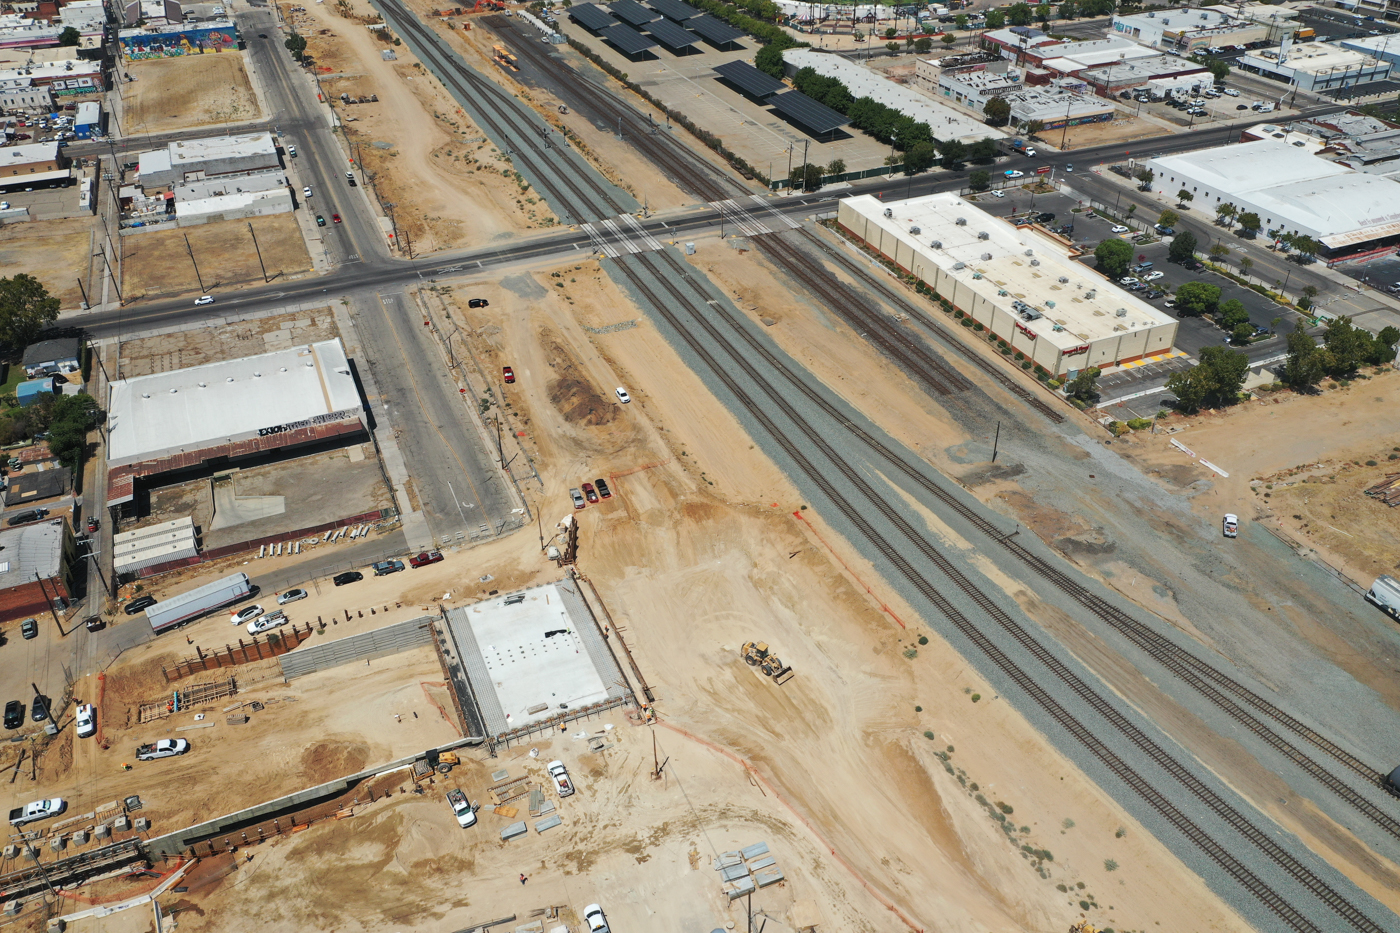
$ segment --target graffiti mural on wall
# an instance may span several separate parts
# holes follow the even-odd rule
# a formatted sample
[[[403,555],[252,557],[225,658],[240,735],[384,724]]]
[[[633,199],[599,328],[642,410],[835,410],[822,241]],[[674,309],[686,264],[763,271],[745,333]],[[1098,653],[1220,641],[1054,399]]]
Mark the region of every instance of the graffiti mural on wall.
[[[168,32],[119,35],[124,57],[129,61],[223,52],[236,49],[238,40],[236,27],[231,24],[222,24],[218,27],[182,29]]]

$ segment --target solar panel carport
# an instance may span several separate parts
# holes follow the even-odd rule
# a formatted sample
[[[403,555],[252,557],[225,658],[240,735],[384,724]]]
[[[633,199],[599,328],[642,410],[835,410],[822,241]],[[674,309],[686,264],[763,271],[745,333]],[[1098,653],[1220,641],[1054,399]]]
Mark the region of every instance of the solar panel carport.
[[[773,97],[769,102],[781,113],[819,135],[829,133],[848,123],[848,117],[795,90]]]
[[[634,26],[640,26],[660,18],[658,14],[643,6],[635,0],[617,0],[607,7],[614,16]]]
[[[647,29],[651,35],[667,46],[674,49],[681,49],[696,45],[701,41],[699,37],[668,20],[662,19],[648,24]]]
[[[595,32],[607,29],[618,24],[616,20],[602,9],[592,4],[579,4],[571,7],[568,12],[571,18],[586,28]]]
[[[744,61],[735,60],[716,66],[713,71],[737,87],[745,94],[758,100],[762,100],[783,89],[783,83]]]
[[[649,6],[669,19],[678,22],[683,22],[701,15],[701,11],[679,0],[649,0]]]
[[[617,24],[599,33],[603,38],[615,46],[626,55],[635,55],[657,45],[656,41],[632,28],[622,24]]]
[[[730,44],[746,34],[742,31],[731,27],[711,16],[706,15],[693,18],[686,22],[686,27],[693,30],[711,42],[717,45]]]

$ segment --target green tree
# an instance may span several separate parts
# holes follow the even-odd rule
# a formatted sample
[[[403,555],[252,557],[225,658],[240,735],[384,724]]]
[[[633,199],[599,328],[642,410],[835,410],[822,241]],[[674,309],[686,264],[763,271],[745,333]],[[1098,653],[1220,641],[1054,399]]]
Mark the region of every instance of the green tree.
[[[1368,360],[1372,364],[1379,365],[1393,361],[1396,356],[1396,347],[1400,342],[1400,329],[1393,326],[1386,326],[1372,341],[1372,351]]]
[[[1220,243],[1216,243],[1209,248],[1209,254],[1212,258],[1218,261],[1222,260],[1230,254],[1230,249],[1226,246]]]
[[[1072,20],[1076,18],[1079,12],[1076,3],[1071,0],[1067,0],[1067,2],[1061,3],[1058,8],[1058,16],[1064,20]]]
[[[1239,261],[1239,266],[1242,274],[1248,279],[1250,269],[1254,266],[1254,261],[1248,257],[1242,257]]]
[[[1139,169],[1133,176],[1140,181],[1140,190],[1149,190],[1155,177],[1153,170],[1144,167]]]
[[[1091,367],[1080,370],[1066,387],[1066,393],[1068,397],[1087,403],[1095,402],[1099,396],[1096,384],[1101,372],[1098,367]]]
[[[1301,294],[1296,304],[1299,309],[1305,310],[1311,308],[1314,300],[1319,292],[1316,286],[1308,285],[1301,290]]]
[[[988,30],[996,30],[1004,28],[1006,24],[1006,15],[1001,9],[997,8],[987,9],[985,16],[985,25]]]
[[[295,60],[301,61],[307,46],[307,40],[298,34],[293,33],[284,40],[284,45],[292,55]]]
[[[940,41],[947,47],[951,47],[957,40],[956,36],[950,33],[944,33],[942,36]]]
[[[1006,12],[1007,21],[1014,26],[1026,26],[1030,24],[1034,17],[1034,11],[1028,3],[1023,2],[1019,2],[1012,5]]]
[[[898,29],[891,27],[885,30],[884,34],[886,39],[894,39],[898,34]]]
[[[845,174],[847,167],[843,159],[838,158],[833,160],[827,165],[825,174],[829,177],[833,176],[837,176]]]
[[[756,68],[772,77],[780,80],[785,77],[784,59],[782,54],[784,50],[779,43],[774,42],[764,46],[757,52],[754,62]]]
[[[1261,222],[1258,214],[1253,212],[1246,212],[1238,215],[1238,221],[1240,225],[1247,233],[1251,238],[1261,227]]]
[[[1187,412],[1194,412],[1203,407],[1217,407],[1232,404],[1237,400],[1248,371],[1248,357],[1243,353],[1219,346],[1207,346],[1201,351],[1198,365],[1188,370],[1175,373],[1167,380],[1166,388],[1178,398],[1178,407]]]
[[[1009,122],[1011,114],[1011,108],[1009,103],[1001,97],[990,97],[983,108],[987,124],[994,126],[1004,126]]]
[[[982,191],[987,190],[990,186],[990,172],[978,169],[969,174],[969,185],[973,191]]]
[[[925,171],[934,165],[938,158],[937,148],[930,142],[921,142],[909,148],[904,154],[904,171],[906,175],[912,175]]]
[[[1215,84],[1223,84],[1230,72],[1230,66],[1224,61],[1217,59],[1208,59],[1203,64],[1212,75]]]
[[[969,19],[968,15],[964,13],[958,13],[954,19],[955,24],[958,29],[965,29],[968,27]]]
[[[87,447],[87,436],[101,415],[97,401],[88,394],[55,396],[49,409],[48,441],[50,450],[58,460],[76,472],[80,468],[82,456]]]
[[[73,47],[78,45],[81,40],[81,34],[77,28],[70,26],[64,28],[59,35],[59,45],[62,47]]]
[[[1225,329],[1232,330],[1242,324],[1247,324],[1249,320],[1249,314],[1242,302],[1237,299],[1230,299],[1223,302],[1218,306],[1217,313],[1220,325]]]
[[[1217,286],[1198,281],[1184,283],[1178,287],[1175,296],[1178,311],[1185,316],[1204,316],[1214,312],[1221,296],[1221,289]]]
[[[1102,240],[1097,246],[1094,253],[1098,268],[1111,278],[1117,278],[1126,274],[1127,268],[1133,257],[1133,249],[1131,244],[1116,237]]]
[[[988,137],[984,138],[973,143],[969,146],[967,156],[969,160],[979,164],[989,164],[995,161],[997,153],[997,146],[996,141]]]
[[[1231,342],[1236,345],[1240,346],[1247,345],[1253,337],[1254,333],[1254,329],[1252,325],[1248,323],[1242,323],[1236,325],[1231,331]]]
[[[1045,125],[1043,121],[1039,120],[1029,120],[1024,125],[1024,131],[1027,136],[1032,138],[1045,129]]]
[[[918,54],[926,54],[931,51],[933,43],[931,38],[927,37],[921,37],[915,40],[915,49]]]
[[[823,178],[825,174],[825,170],[821,165],[805,164],[794,169],[793,178],[803,191],[812,191],[817,190],[821,187]]]
[[[1183,231],[1177,234],[1169,248],[1168,255],[1169,261],[1176,263],[1181,263],[1194,257],[1197,244],[1196,236],[1189,231]]]
[[[1173,228],[1180,219],[1180,215],[1174,211],[1169,209],[1161,212],[1158,219],[1157,224],[1162,227],[1167,228]]]
[[[1298,252],[1301,262],[1310,262],[1321,248],[1322,244],[1310,236],[1304,235],[1293,237],[1291,245]]]
[[[1329,322],[1323,334],[1323,345],[1331,356],[1330,374],[1339,376],[1353,373],[1363,362],[1368,362],[1372,354],[1372,346],[1373,338],[1369,332],[1361,328],[1354,326],[1350,317],[1343,316]]]
[[[942,157],[943,167],[950,170],[958,170],[967,156],[967,146],[959,140],[955,139],[941,140],[937,145]]]
[[[1047,25],[1051,15],[1051,6],[1047,3],[1040,3],[1034,9],[1035,17],[1043,26]]]
[[[1326,373],[1326,362],[1314,338],[1307,333],[1300,320],[1287,338],[1288,354],[1280,374],[1280,381],[1299,391],[1311,390]]]
[[[1215,209],[1217,216],[1217,222],[1221,223],[1227,226],[1232,226],[1234,217],[1238,214],[1238,208],[1232,203],[1226,202],[1217,205]]]
[[[1177,194],[1177,200],[1179,204],[1185,204],[1194,200],[1194,195],[1183,187]]]
[[[890,41],[885,44],[886,49],[893,54],[898,52],[900,47],[898,42]]]
[[[45,287],[37,278],[25,273],[19,273],[12,277],[0,279],[0,343],[19,350],[32,342],[45,327],[57,319],[60,303],[59,299],[50,296]]]

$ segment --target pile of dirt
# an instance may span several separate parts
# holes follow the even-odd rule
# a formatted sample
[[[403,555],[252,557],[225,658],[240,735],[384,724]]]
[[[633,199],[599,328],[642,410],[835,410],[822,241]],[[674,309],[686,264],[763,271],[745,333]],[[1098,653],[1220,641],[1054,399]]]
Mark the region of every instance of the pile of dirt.
[[[548,388],[550,400],[569,423],[591,426],[601,426],[612,422],[616,416],[616,406],[610,405],[592,385],[583,379],[571,376],[550,381]]]
[[[103,698],[105,730],[110,734],[114,729],[128,728],[137,725],[137,712],[141,703],[154,701],[172,689],[163,672],[163,668],[172,666],[178,662],[179,656],[174,653],[164,653],[135,664],[115,668],[106,675]]]
[[[307,747],[301,755],[301,771],[309,784],[321,784],[363,770],[369,759],[369,745],[359,742],[326,740]]]

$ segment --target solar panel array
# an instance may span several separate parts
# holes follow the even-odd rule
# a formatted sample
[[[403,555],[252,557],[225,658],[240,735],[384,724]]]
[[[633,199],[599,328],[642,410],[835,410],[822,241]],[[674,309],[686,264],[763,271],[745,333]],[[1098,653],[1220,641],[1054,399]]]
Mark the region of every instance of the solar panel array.
[[[648,24],[647,28],[651,35],[670,48],[679,49],[695,45],[701,41],[699,37],[668,20],[662,19]]]
[[[568,12],[571,18],[588,29],[595,31],[606,29],[618,24],[616,20],[602,9],[595,5],[586,3],[570,7]]]
[[[714,67],[715,72],[738,87],[746,94],[761,100],[783,89],[783,83],[744,61],[735,60]]]
[[[838,112],[795,90],[774,97],[769,101],[775,109],[818,134],[829,132],[849,123],[849,119]]]
[[[701,15],[701,11],[680,0],[649,0],[650,6],[668,19],[678,22],[683,22]]]
[[[656,41],[632,28],[622,24],[617,24],[600,32],[601,36],[625,54],[634,55],[657,45]]]
[[[659,15],[634,0],[617,0],[609,5],[609,9],[613,15],[622,20],[635,26],[641,26],[654,20],[659,19]]]
[[[717,44],[725,44],[734,41],[746,35],[743,31],[733,28],[711,16],[706,15],[693,18],[686,22],[686,27],[695,31],[705,38]]]

